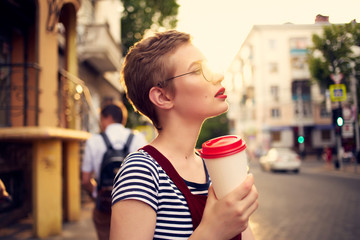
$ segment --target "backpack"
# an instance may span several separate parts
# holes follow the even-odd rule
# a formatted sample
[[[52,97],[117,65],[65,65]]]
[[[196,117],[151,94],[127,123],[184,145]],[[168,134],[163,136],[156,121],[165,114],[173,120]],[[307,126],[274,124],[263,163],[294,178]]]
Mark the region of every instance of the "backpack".
[[[104,132],[101,134],[107,147],[107,149],[103,156],[103,157],[100,169],[100,176],[97,188],[98,194],[96,201],[96,207],[99,211],[110,213],[111,211],[111,207],[112,201],[111,194],[113,187],[113,182],[116,175],[121,165],[125,158],[129,153],[129,147],[133,138],[134,134],[130,132],[130,134],[123,148],[124,149],[114,149],[108,138]]]

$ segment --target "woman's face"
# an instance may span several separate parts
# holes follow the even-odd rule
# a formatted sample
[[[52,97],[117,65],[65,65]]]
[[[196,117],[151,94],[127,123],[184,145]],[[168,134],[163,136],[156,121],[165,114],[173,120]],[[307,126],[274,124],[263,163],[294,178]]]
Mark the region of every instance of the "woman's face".
[[[169,62],[174,68],[174,76],[176,76],[191,72],[194,72],[172,79],[175,89],[174,104],[174,108],[176,109],[177,113],[188,118],[191,116],[202,121],[207,118],[219,115],[227,111],[228,107],[226,100],[227,95],[223,95],[225,90],[222,86],[221,83],[224,78],[223,74],[205,74],[207,81],[204,77],[201,71],[202,65],[206,60],[201,51],[192,44],[188,43],[179,47],[169,58]]]

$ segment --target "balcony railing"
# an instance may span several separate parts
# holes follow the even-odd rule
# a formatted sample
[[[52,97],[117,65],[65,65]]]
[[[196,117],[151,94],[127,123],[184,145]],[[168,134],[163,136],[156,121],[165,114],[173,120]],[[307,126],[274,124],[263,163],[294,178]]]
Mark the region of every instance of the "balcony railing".
[[[64,70],[59,70],[58,87],[58,105],[59,127],[87,131],[89,130],[90,117],[97,119],[96,111],[94,108],[89,90],[83,81],[74,75]]]
[[[38,74],[41,68],[35,63],[0,63],[0,127],[11,127],[34,126],[38,126],[39,110],[39,102],[38,98],[39,94],[38,79]],[[91,97],[88,89],[82,80],[64,70],[60,70],[58,80],[58,112],[59,120],[58,127],[69,128],[77,130],[83,130],[87,131],[89,128],[89,118],[97,119],[96,112],[93,107]]]
[[[31,63],[26,62],[22,63],[1,63],[0,66],[0,127],[30,126],[38,126],[38,94],[38,75],[40,68],[37,63]]]
[[[121,64],[120,62],[121,58],[121,50],[119,46],[112,37],[107,25],[103,24],[101,25],[86,25],[83,33],[78,36],[78,55],[80,62],[88,62],[92,67],[96,69],[100,72],[115,71],[119,71]]]

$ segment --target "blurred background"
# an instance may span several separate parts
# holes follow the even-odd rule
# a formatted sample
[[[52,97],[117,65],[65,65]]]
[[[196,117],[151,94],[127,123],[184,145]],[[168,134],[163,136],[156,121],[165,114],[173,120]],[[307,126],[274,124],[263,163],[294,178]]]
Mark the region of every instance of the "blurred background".
[[[237,0],[160,0],[1,0],[0,5],[0,177],[12,198],[0,202],[0,238],[19,232],[19,228],[10,229],[25,220],[31,227],[30,236],[42,238],[63,235],[67,222],[76,224],[84,220],[84,212],[91,203],[80,187],[80,166],[84,143],[91,133],[99,133],[99,110],[108,103],[124,104],[128,115],[126,126],[143,133],[150,142],[157,134],[148,120],[134,111],[126,98],[119,74],[123,59],[129,48],[144,36],[168,29],[177,29],[191,34],[214,68],[223,68],[225,75],[224,85],[228,96],[229,110],[226,114],[207,120],[204,124],[196,147],[200,148],[202,143],[211,138],[227,134],[239,135],[246,140],[249,163],[259,181],[259,189],[271,187],[266,185],[270,180],[276,185],[294,181],[288,191],[302,191],[315,183],[332,183],[343,196],[350,193],[351,203],[345,204],[349,209],[341,208],[341,214],[335,211],[326,216],[335,217],[344,214],[341,233],[305,238],[310,239],[358,239],[360,233],[355,227],[360,215],[358,204],[359,192],[356,187],[359,183],[357,166],[360,162],[359,129],[360,33],[359,13],[360,2],[356,0],[331,1]],[[291,156],[299,162],[298,174],[288,174],[260,171],[260,162],[274,148],[284,148],[293,152]],[[281,233],[271,234],[273,215],[259,209],[253,223],[259,239],[306,239],[299,236],[289,237],[294,226],[288,227],[285,222]],[[329,189],[321,198],[311,198],[316,206],[332,209],[345,200],[325,203],[326,194],[332,194],[330,186],[320,185],[313,190],[314,197],[320,190]],[[300,200],[290,198],[291,194],[286,192],[287,204],[268,206],[268,211],[282,212],[289,202]],[[290,158],[268,158],[265,170],[287,170],[270,168],[274,162],[290,162]],[[273,191],[265,190],[267,199],[272,199]],[[315,231],[326,230],[327,224]],[[302,178],[311,176],[311,183]],[[312,213],[303,218],[314,217]],[[284,219],[292,218],[284,214]]]

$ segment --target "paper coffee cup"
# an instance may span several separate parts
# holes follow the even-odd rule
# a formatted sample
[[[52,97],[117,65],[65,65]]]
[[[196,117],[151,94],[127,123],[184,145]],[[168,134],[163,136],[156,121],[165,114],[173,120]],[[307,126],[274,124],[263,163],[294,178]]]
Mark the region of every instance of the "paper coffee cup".
[[[199,150],[200,155],[204,160],[210,176],[216,196],[219,199],[223,197],[233,190],[243,182],[247,175],[248,166],[247,161],[247,157],[245,152],[246,146],[245,142],[239,136],[231,135],[224,136],[212,139],[202,144],[202,149]]]

